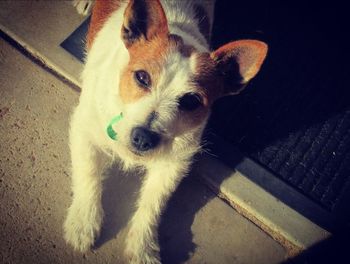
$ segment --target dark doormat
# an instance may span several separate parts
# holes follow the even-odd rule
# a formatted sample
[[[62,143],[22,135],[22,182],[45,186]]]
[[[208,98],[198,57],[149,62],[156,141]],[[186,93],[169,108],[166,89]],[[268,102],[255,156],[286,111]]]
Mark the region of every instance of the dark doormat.
[[[84,62],[85,56],[85,49],[86,37],[90,21],[90,17],[88,17],[76,30],[63,41],[60,45],[63,48],[79,60],[79,61]]]
[[[212,40],[213,48],[232,40],[246,38],[255,38],[266,41],[269,45],[269,53],[265,64],[259,74],[242,94],[228,98],[224,98],[216,104],[208,128],[209,133],[215,133],[239,148],[242,152],[279,178],[328,211],[339,223],[350,223],[350,148],[350,91],[349,42],[346,38],[347,26],[347,15],[340,6],[320,7],[295,6],[274,7],[253,2],[222,1],[218,0]]]

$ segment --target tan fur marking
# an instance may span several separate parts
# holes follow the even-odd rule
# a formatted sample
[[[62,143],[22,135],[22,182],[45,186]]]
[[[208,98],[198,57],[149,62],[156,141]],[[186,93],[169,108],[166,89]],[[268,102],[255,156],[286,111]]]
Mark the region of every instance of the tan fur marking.
[[[129,63],[127,67],[122,75],[120,86],[120,95],[124,103],[131,103],[137,100],[146,95],[153,89],[157,86],[158,81],[164,64],[168,53],[169,53],[172,47],[171,43],[166,39],[162,37],[154,37],[151,41],[147,41],[142,38],[131,46],[130,45],[129,51],[130,59]],[[150,74],[152,86],[148,89],[150,90],[139,87],[136,83],[134,79],[134,72],[138,70],[144,70]]]
[[[148,41],[143,38],[136,42],[128,48],[130,59],[129,63],[121,77],[120,90],[120,95],[124,103],[131,103],[136,101],[147,94],[156,87],[161,73],[168,55],[173,52],[179,52],[188,56],[193,51],[192,47],[184,45],[182,40],[176,39],[172,37],[155,36],[152,40]],[[152,80],[152,84],[149,90],[139,87],[134,80],[134,72],[138,70],[144,70],[148,72]]]
[[[203,105],[194,111],[190,112],[183,111],[181,114],[181,119],[183,124],[188,128],[193,128],[203,123],[203,119],[207,117],[209,110],[214,101],[220,96],[223,90],[222,85],[220,78],[217,74],[215,62],[211,59],[209,53],[197,53],[192,56],[196,56],[196,68],[190,80],[189,86],[192,86],[201,97],[203,101]]]
[[[205,104],[210,107],[217,98],[222,95],[223,91],[223,86],[222,81],[217,71],[216,65],[215,61],[211,58],[209,53],[197,53],[196,56],[196,68],[194,73],[192,77],[192,82],[194,86],[198,89],[205,99]]]

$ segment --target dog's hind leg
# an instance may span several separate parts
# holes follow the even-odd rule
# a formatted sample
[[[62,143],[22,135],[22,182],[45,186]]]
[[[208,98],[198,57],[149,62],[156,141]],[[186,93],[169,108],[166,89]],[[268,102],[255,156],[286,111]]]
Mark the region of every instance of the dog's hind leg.
[[[177,163],[176,161],[166,162],[156,161],[149,166],[141,191],[137,205],[137,209],[130,223],[130,228],[126,243],[126,254],[130,259],[131,263],[160,263],[159,258],[159,252],[157,228],[161,213],[168,199],[175,189],[180,181],[186,173],[189,166],[189,162],[182,162]]]
[[[93,244],[100,231],[103,217],[103,211],[101,202],[102,186],[102,173],[108,162],[105,155],[99,152],[90,142],[82,126],[82,119],[77,117],[77,111],[72,120],[70,134],[70,143],[72,162],[72,182],[73,200],[71,205],[68,210],[68,214],[64,224],[65,240],[77,250],[84,251],[88,250]]]

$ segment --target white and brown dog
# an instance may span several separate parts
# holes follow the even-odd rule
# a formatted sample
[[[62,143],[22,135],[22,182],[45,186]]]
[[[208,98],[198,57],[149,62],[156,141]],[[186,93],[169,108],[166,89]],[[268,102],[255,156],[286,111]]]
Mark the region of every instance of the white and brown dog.
[[[209,115],[211,106],[216,99],[226,95],[239,93],[249,80],[257,74],[265,58],[267,51],[267,44],[254,40],[242,40],[229,43],[212,52],[209,49],[208,40],[213,20],[213,1],[194,0],[190,1],[128,0],[103,0],[95,2],[87,40],[87,56],[83,76],[83,84],[79,103],[72,117],[70,133],[70,143],[72,162],[72,180],[73,198],[64,227],[66,241],[76,249],[82,251],[89,249],[100,232],[103,216],[101,201],[103,171],[114,160],[119,159],[125,169],[141,165],[146,171],[137,204],[137,209],[129,223],[130,229],[126,243],[126,253],[133,263],[160,263],[157,239],[157,227],[161,213],[167,201],[182,179],[189,172],[192,156],[201,149],[201,136]],[[111,128],[117,136],[117,140],[111,139],[106,132],[106,127],[115,116],[122,114],[122,119]],[[82,0],[84,12],[85,4]]]

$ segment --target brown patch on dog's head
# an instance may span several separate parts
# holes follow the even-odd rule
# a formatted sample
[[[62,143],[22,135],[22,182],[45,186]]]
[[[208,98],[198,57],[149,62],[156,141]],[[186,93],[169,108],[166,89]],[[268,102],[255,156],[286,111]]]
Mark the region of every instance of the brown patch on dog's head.
[[[218,98],[225,95],[239,93],[254,76],[258,73],[267,53],[267,45],[261,41],[253,40],[240,40],[238,41],[231,42],[210,53],[197,53],[195,59],[195,69],[192,78],[192,83],[197,91],[202,95],[204,104],[209,106]]]
[[[162,7],[158,0],[146,1],[141,1],[131,0],[124,13],[124,21],[122,29],[122,39],[129,53],[130,59],[128,64],[121,77],[120,90],[121,97],[124,103],[130,103],[136,101],[147,94],[156,87],[161,74],[169,54],[176,51],[185,57],[190,57],[195,48],[185,45],[181,37],[169,33],[168,28],[167,21]],[[136,72],[141,70],[146,72],[150,78],[150,86],[141,88],[135,79]]]
[[[156,87],[165,61],[170,48],[169,42],[160,37],[156,37],[150,41],[142,39],[134,43],[129,49],[130,60],[121,77],[120,90],[120,95],[124,103],[130,103],[136,101],[150,92]],[[149,87],[143,87],[138,84],[135,76],[136,72],[142,70],[148,74],[150,81]]]
[[[149,93],[151,88],[154,87],[158,79],[169,48],[168,37],[168,27],[165,15],[162,6],[158,0],[151,1],[141,0],[131,0],[128,5],[124,13],[124,20],[121,33],[123,42],[128,50],[130,57],[129,63],[122,75],[120,86],[120,94],[124,103],[130,103],[135,101]],[[140,87],[135,78],[136,71],[144,71],[150,78],[150,85],[147,87]]]
[[[246,85],[258,72],[266,56],[267,50],[267,45],[262,42],[254,40],[240,40],[225,45],[212,53],[195,53],[195,68],[189,85],[194,89],[194,93],[198,94],[201,99],[202,105],[194,111],[183,112],[183,122],[189,127],[194,127],[201,123],[208,114],[210,108],[215,100],[225,95],[240,93]]]
[[[180,112],[181,116],[181,120],[182,126],[184,126],[188,129],[194,128],[204,123],[203,122],[208,116],[212,104],[219,95],[222,89],[220,80],[218,77],[216,65],[213,59],[211,58],[209,53],[199,53],[193,52],[192,54],[195,67],[192,71],[189,81],[188,86],[191,87],[191,91],[192,96],[195,95],[200,98],[200,105],[192,111],[183,110]]]
[[[222,94],[223,90],[222,84],[218,70],[215,62],[211,57],[209,53],[200,53],[196,55],[196,66],[195,71],[192,77],[192,83],[203,97],[203,101],[204,105],[210,107],[219,95]]]
[[[197,53],[195,60],[196,61],[194,73],[192,79],[192,83],[207,102],[209,106],[218,98],[225,95],[240,93],[246,85],[259,71],[267,55],[267,45],[263,42],[255,40],[240,40],[238,41],[231,42],[210,53]]]

